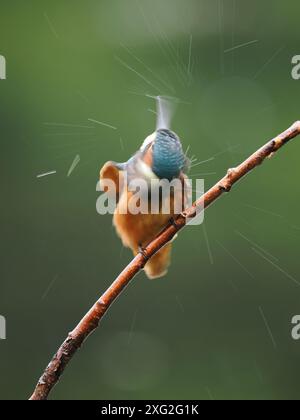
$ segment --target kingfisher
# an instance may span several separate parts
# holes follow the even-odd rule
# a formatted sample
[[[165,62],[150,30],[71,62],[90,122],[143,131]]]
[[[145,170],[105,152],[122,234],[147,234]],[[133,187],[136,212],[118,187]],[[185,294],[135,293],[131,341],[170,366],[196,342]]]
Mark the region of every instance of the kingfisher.
[[[100,188],[105,191],[105,188],[101,188],[101,184],[106,179],[113,181],[117,195],[117,202],[113,217],[113,223],[117,233],[125,247],[130,248],[135,256],[145,248],[179,213],[177,200],[181,201],[181,212],[185,208],[189,194],[188,179],[186,173],[189,168],[189,160],[183,150],[179,136],[167,128],[160,128],[146,138],[137,152],[126,163],[119,163],[112,161],[106,162],[100,172]],[[182,188],[173,190],[165,196],[159,195],[159,210],[153,213],[148,206],[149,212],[130,212],[129,203],[136,192],[129,185],[137,179],[142,179],[147,185],[169,181],[178,180]],[[149,259],[144,268],[147,277],[151,279],[158,278],[166,275],[170,262],[172,243],[170,242]],[[141,200],[151,201],[152,194],[147,190],[146,194],[141,194]],[[163,200],[168,200],[168,211],[163,211]]]

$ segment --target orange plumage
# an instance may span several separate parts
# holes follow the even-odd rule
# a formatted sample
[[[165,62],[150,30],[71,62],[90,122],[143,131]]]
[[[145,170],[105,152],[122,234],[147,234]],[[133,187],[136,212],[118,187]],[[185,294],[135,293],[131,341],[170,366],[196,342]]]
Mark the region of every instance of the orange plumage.
[[[122,193],[117,207],[114,214],[113,221],[115,227],[118,234],[122,240],[123,245],[132,249],[134,256],[139,252],[140,248],[146,247],[165,226],[173,215],[161,214],[130,214],[128,211],[127,214],[123,214],[127,207],[130,197],[133,193],[127,190],[127,187]],[[144,269],[148,277],[152,279],[164,276],[167,272],[168,267],[170,263],[171,244],[168,244],[148,261]]]
[[[131,214],[128,208],[128,203],[134,192],[127,190],[127,185],[123,185],[122,171],[119,171],[113,162],[107,162],[100,171],[100,181],[106,179],[111,179],[115,184],[118,197],[118,203],[113,216],[113,223],[120,238],[124,246],[130,248],[135,256],[139,252],[141,248],[146,247],[159,233],[176,214],[174,212],[174,197],[170,196],[170,213],[164,215],[161,211],[159,214],[141,214]],[[167,272],[170,262],[170,257],[172,246],[170,242],[158,252],[149,260],[144,269],[148,277],[152,279],[164,276]],[[184,177],[182,174],[182,179],[184,183]]]
[[[120,164],[110,161],[105,164],[100,172],[100,183],[101,189],[109,193],[104,184],[104,180],[111,180],[115,186],[117,197],[117,205],[114,212],[113,223],[124,246],[130,248],[135,255],[148,245],[178,213],[178,207],[182,211],[185,207],[188,196],[187,179],[183,171],[186,162],[186,158],[182,151],[180,140],[175,134],[167,130],[159,130],[147,138],[138,152],[126,164]],[[138,211],[132,214],[129,203],[137,192],[129,188],[130,181],[140,179],[144,180],[148,186],[153,181],[157,182],[165,180],[179,179],[179,188],[170,191],[168,195],[158,197],[158,212],[152,212],[150,205],[151,195],[148,189],[145,195],[141,199],[148,207],[148,212]],[[148,277],[152,279],[164,276],[167,272],[170,262],[172,244],[168,243],[147,262],[144,269]],[[153,169],[162,158],[163,165],[161,169],[167,176],[159,176],[159,168]],[[167,210],[163,205],[167,203]]]

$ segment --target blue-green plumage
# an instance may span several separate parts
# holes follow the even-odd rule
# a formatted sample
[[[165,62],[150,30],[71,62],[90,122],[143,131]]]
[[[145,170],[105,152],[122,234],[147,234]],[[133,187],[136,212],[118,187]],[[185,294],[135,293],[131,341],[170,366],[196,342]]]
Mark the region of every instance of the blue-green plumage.
[[[149,165],[152,173],[160,179],[166,179],[170,181],[173,179],[178,178],[181,172],[186,172],[189,167],[189,161],[184,152],[183,151],[181,142],[178,136],[173,132],[167,129],[159,129],[145,140],[140,150],[125,163],[114,163],[119,170],[127,171],[129,181],[138,177],[143,177],[144,175],[138,163],[141,160],[146,160]]]
[[[178,177],[180,173],[184,168],[186,164],[186,157],[183,151],[181,143],[177,135],[173,132],[169,130],[165,129],[161,129],[156,131],[156,137],[153,146],[153,155],[152,170],[159,178],[164,179],[172,180],[174,178]]]

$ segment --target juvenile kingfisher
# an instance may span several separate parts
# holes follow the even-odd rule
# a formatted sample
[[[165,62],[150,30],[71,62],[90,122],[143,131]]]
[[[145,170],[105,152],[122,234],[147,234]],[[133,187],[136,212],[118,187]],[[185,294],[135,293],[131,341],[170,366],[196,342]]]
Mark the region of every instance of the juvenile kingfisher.
[[[182,202],[181,212],[184,210],[189,190],[185,188],[187,178],[185,174],[189,166],[189,161],[182,149],[182,145],[178,136],[168,129],[158,129],[145,139],[140,149],[126,163],[118,163],[111,161],[105,163],[100,172],[100,185],[105,178],[114,181],[118,198],[117,204],[113,218],[113,224],[125,247],[131,248],[134,255],[143,250],[178,213],[175,203],[177,198]],[[182,187],[181,192],[175,189],[166,197],[159,196],[159,211],[154,214],[150,210],[147,214],[140,212],[133,215],[128,208],[128,202],[135,193],[129,186],[130,182],[139,178],[145,180],[148,184],[164,180],[171,181],[177,179]],[[168,243],[147,262],[144,269],[148,277],[152,279],[164,276],[167,272],[170,261],[170,256],[172,244]],[[166,214],[162,208],[162,203],[164,199],[168,200],[169,210]],[[143,198],[150,202],[152,196],[148,192]]]

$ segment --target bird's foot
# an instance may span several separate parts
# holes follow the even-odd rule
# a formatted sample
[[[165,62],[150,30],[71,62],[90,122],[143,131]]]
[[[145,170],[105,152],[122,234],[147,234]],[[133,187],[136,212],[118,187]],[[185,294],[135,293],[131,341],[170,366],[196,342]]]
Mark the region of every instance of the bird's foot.
[[[148,258],[146,252],[146,248],[144,247],[140,244],[139,243],[138,249],[140,254],[146,259]]]
[[[170,225],[171,225],[176,228],[178,227],[176,223],[176,221],[174,217],[171,217],[169,221]]]

